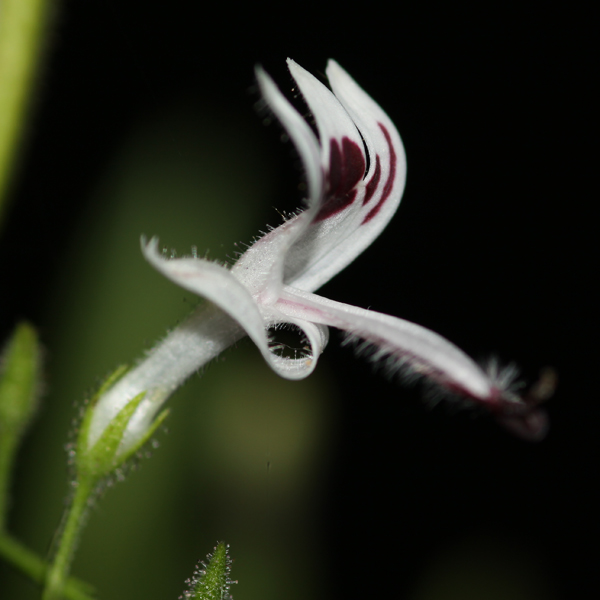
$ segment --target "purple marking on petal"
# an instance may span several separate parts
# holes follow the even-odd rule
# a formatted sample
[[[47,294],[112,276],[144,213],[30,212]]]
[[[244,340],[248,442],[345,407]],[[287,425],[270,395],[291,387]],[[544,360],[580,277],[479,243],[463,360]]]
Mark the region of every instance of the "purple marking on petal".
[[[335,195],[342,186],[344,175],[344,165],[342,152],[336,139],[330,139],[330,163],[328,176],[328,190],[327,188],[328,195]]]
[[[363,205],[365,205],[369,202],[376,190],[381,176],[381,167],[379,155],[376,155],[376,162],[375,171],[373,176],[369,182],[366,187],[366,193],[365,197],[363,201]]]
[[[337,196],[328,198],[313,220],[314,223],[322,221],[342,211],[353,202],[356,196],[356,190],[354,189],[342,196]]]
[[[330,142],[330,166],[328,176],[328,196],[332,197],[344,195],[349,191],[362,179],[366,167],[366,163],[362,149],[354,142],[345,136],[341,141],[341,149],[337,140],[333,139]]]
[[[391,138],[385,126],[380,123],[378,124],[386,139],[388,145],[390,156],[390,171],[383,189],[382,195],[379,201],[367,214],[363,220],[362,224],[365,224],[375,217],[378,213],[389,196],[391,192],[395,178],[397,157],[391,141]]]
[[[330,140],[330,164],[327,176],[328,182],[328,187],[325,201],[316,216],[314,222],[322,221],[342,211],[353,202],[356,196],[356,184],[363,179],[366,167],[366,162],[363,150],[354,142],[347,137],[343,137],[341,141],[341,148],[337,139]]]

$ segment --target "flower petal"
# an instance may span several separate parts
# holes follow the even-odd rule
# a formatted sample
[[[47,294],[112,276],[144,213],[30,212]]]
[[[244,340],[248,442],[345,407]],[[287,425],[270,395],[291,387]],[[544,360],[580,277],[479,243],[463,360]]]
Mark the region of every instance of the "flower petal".
[[[166,259],[158,249],[158,238],[154,237],[147,243],[142,237],[142,250],[147,260],[160,272],[173,282],[190,291],[209,300],[238,323],[258,347],[268,364],[280,375],[289,379],[302,379],[314,370],[319,356],[327,341],[327,331],[325,327],[288,319],[282,316],[275,310],[261,309],[246,287],[227,269],[215,263],[201,259],[189,257]],[[295,359],[278,356],[270,348],[266,328],[272,324],[283,322],[284,320],[298,325],[304,332],[311,346],[311,355]]]
[[[318,359],[328,342],[329,338],[328,328],[320,324],[316,324],[306,320],[283,314],[275,306],[262,309],[263,316],[268,326],[287,325],[291,324],[301,330],[308,345],[305,349],[305,353],[298,358],[292,359],[278,355],[272,352],[270,363],[271,367],[281,376],[295,380],[304,378],[311,374],[317,364]]]
[[[474,398],[486,399],[494,393],[488,377],[478,365],[457,347],[441,336],[423,327],[405,320],[333,301],[304,291],[286,287],[276,306],[281,312],[297,318],[309,319],[313,322],[335,327],[361,338],[374,345],[380,354],[396,359],[398,363],[411,367],[414,371],[433,379],[446,388]]]
[[[493,370],[486,372],[460,349],[446,339],[430,330],[410,322],[394,317],[343,304],[297,289],[286,287],[276,306],[281,312],[295,318],[308,319],[314,322],[336,327],[364,340],[375,348],[374,359],[385,359],[388,366],[393,369],[409,367],[410,373],[427,377],[452,394],[458,394],[488,409],[499,423],[515,434],[527,440],[536,441],[544,437],[548,429],[548,419],[544,410],[537,406],[553,393],[556,375],[545,373],[525,396],[516,395],[512,375],[514,369],[510,366],[506,377],[504,373]]]
[[[305,120],[279,90],[271,78],[261,67],[257,65],[255,72],[260,90],[267,105],[283,126],[293,142],[299,154],[306,172],[309,196],[308,204],[319,203],[323,190],[323,171],[321,165],[321,152],[319,142],[312,130]],[[331,95],[331,91],[326,91]]]
[[[330,59],[326,71],[332,89],[361,132],[372,161],[369,176],[366,183],[367,191],[361,211],[362,218],[360,233],[360,240],[364,249],[375,239],[393,216],[398,206],[404,189],[406,177],[406,157],[401,139],[393,123],[384,111],[356,83],[335,61]]]
[[[206,260],[190,257],[171,259],[166,258],[158,249],[159,239],[154,237],[147,244],[142,237],[142,250],[146,259],[160,272],[172,281],[185,289],[205,298],[215,304],[242,325],[254,342],[261,348],[267,346],[267,338],[264,327],[263,319],[256,303],[249,292],[226,268]]]
[[[389,118],[337,63],[330,61],[327,71],[335,96],[313,76],[292,61],[288,60],[290,70],[315,118],[321,139],[322,159],[327,176],[326,188],[321,205],[310,225],[293,245],[286,259],[284,278],[286,284],[309,291],[315,290],[344,268],[369,246],[382,230],[396,211],[404,189],[406,173],[406,159],[400,136]],[[368,157],[369,168],[365,174]]]
[[[326,197],[320,200],[326,204],[319,209],[328,213],[339,212],[345,202],[352,202],[349,195],[355,188],[357,183],[362,180],[366,170],[366,156],[364,144],[355,123],[331,90],[310,73],[288,58],[288,67],[302,94],[315,120],[319,134],[321,149],[321,164],[326,177]],[[324,219],[325,215],[319,215],[319,220]]]
[[[304,212],[292,218],[254,243],[232,268],[236,275],[264,305],[275,303],[284,283],[309,291],[315,290],[355,259],[379,234],[397,209],[404,187],[406,164],[402,142],[390,119],[368,95],[334,62],[330,61],[328,69],[336,95],[322,83],[289,58],[288,66],[315,119],[320,137],[320,145],[307,123],[280,92],[267,74],[257,67],[257,79],[266,103],[281,122],[296,146],[306,170],[309,189],[308,207]],[[368,160],[371,166],[366,174]]]
[[[310,208],[308,212],[301,213],[290,219],[258,240],[244,253],[233,267],[233,271],[252,293],[258,295],[261,303],[270,304],[275,302],[283,285],[283,273],[286,256],[290,247],[309,225],[312,219]],[[255,71],[258,84],[266,104],[279,120],[292,140],[300,156],[306,172],[308,191],[307,207],[313,207],[312,212],[316,211],[320,203],[324,188],[323,171],[321,165],[321,150],[317,138],[304,119],[279,90],[268,74],[258,65]]]

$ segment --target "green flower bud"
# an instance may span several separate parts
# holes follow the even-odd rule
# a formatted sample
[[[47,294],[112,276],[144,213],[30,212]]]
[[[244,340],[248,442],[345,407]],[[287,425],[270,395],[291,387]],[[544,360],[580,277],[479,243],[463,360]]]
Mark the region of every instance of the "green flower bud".
[[[130,431],[134,416],[145,399],[147,393],[143,392],[132,398],[112,419],[105,427],[100,437],[90,442],[90,425],[95,415],[96,408],[100,400],[127,371],[127,367],[122,366],[110,375],[91,400],[86,408],[77,439],[75,454],[75,463],[78,478],[96,482],[113,474],[147,442],[167,416],[169,410],[164,410],[144,429],[135,428],[136,435],[132,436]]]

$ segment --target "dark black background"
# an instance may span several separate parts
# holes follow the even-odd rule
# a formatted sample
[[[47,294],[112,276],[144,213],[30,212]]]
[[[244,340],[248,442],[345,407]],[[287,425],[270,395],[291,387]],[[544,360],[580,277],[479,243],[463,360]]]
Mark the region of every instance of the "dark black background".
[[[13,190],[14,208],[1,242],[2,334],[6,334],[18,317],[39,320],[56,259],[85,206],[81,205],[136,114],[179,94],[206,100],[261,124],[253,112],[252,67],[260,62],[284,88],[288,80],[284,58],[289,55],[312,72],[323,71],[328,57],[335,57],[388,112],[403,136],[408,158],[408,184],[399,213],[375,246],[326,286],[327,296],[407,318],[437,330],[475,356],[496,355],[519,363],[530,381],[544,364],[556,367],[561,383],[548,408],[553,426],[546,442],[531,445],[513,438],[486,419],[437,408],[433,413],[423,408],[418,391],[400,395],[397,383],[374,375],[371,365],[350,359],[350,351],[333,342],[327,351],[344,395],[341,440],[320,515],[330,551],[331,598],[399,597],[431,548],[469,532],[489,531],[516,537],[537,553],[558,598],[586,597],[597,585],[598,492],[596,488],[598,400],[595,308],[596,250],[595,191],[589,186],[592,163],[591,96],[594,62],[589,16],[526,3],[514,11],[502,5],[477,9],[454,3],[441,7],[381,3],[245,5],[123,1],[64,2],[55,16],[20,171]],[[273,160],[282,162],[282,189],[291,189],[295,175],[273,139]],[[381,575],[362,576],[366,569]]]

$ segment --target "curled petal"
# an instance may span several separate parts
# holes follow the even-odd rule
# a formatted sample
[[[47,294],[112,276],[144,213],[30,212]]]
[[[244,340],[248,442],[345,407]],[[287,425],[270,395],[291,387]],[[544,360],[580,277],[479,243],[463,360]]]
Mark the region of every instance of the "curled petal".
[[[328,328],[325,326],[282,314],[278,310],[272,308],[263,310],[263,314],[269,326],[284,325],[293,325],[303,332],[307,346],[306,353],[299,357],[291,358],[285,357],[272,352],[269,364],[279,375],[288,379],[296,380],[304,378],[311,374],[317,365],[318,359],[328,342],[329,336]]]
[[[165,258],[158,249],[158,238],[154,237],[147,244],[142,237],[142,250],[146,258],[155,268],[169,279],[185,289],[205,298],[214,304],[238,323],[258,347],[268,364],[280,375],[289,379],[302,379],[313,371],[319,356],[327,341],[327,328],[300,320],[287,319],[275,311],[260,307],[245,286],[226,268],[206,260],[189,257],[170,259]],[[266,327],[273,324],[285,321],[295,324],[304,331],[311,347],[311,355],[296,359],[292,359],[279,356],[270,350]]]
[[[169,279],[185,289],[205,298],[216,305],[243,326],[246,332],[262,351],[268,352],[268,344],[262,316],[254,299],[245,287],[224,267],[206,260],[189,257],[171,259],[165,258],[158,248],[159,239],[154,237],[147,243],[142,237],[142,250],[147,260],[160,272]]]

